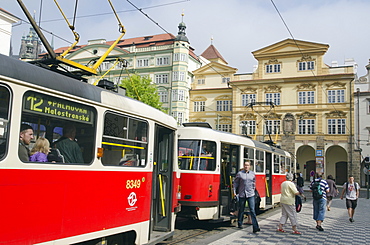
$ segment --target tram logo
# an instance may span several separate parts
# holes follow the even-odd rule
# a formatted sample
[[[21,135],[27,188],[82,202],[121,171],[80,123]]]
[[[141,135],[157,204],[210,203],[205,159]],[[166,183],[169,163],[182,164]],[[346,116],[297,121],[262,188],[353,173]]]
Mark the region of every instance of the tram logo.
[[[135,192],[131,192],[127,199],[128,199],[128,203],[131,207],[135,205],[137,201],[136,193]]]

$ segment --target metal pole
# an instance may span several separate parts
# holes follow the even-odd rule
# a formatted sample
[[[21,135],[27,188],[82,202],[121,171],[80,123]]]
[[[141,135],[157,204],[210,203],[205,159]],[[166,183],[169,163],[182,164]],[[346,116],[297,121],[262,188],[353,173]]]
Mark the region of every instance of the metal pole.
[[[370,182],[369,184],[370,180],[370,170],[368,170],[367,179],[367,199],[369,199],[369,186]]]

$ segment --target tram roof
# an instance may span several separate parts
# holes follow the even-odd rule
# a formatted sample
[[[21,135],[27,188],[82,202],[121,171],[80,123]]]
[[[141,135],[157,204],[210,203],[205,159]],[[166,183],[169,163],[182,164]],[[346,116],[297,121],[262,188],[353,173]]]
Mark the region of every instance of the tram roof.
[[[148,105],[133,99],[104,89],[60,74],[13,58],[0,54],[0,75],[43,87],[73,95],[82,98],[118,108],[143,117],[152,119],[169,125],[175,128],[177,124],[174,118]]]

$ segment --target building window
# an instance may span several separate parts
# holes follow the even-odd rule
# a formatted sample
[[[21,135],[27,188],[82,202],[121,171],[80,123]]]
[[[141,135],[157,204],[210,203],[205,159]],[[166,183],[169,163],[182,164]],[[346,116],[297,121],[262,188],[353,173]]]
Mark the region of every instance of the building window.
[[[266,73],[279,73],[281,70],[281,64],[268,64],[270,65],[266,65]]]
[[[272,102],[276,105],[280,105],[280,93],[266,93],[266,102]]]
[[[217,111],[231,111],[232,109],[232,101],[224,100],[226,101],[217,101]]]
[[[280,120],[266,120],[265,123],[265,133],[268,134],[279,134],[280,132]]]
[[[198,101],[194,102],[194,112],[206,111],[205,110],[205,101]]]
[[[137,67],[148,67],[149,65],[149,59],[138,59],[137,62]]]
[[[230,78],[224,77],[222,79],[222,83],[229,83],[230,82]]]
[[[198,79],[198,84],[205,84],[205,79]]]
[[[328,119],[328,134],[345,134],[346,120],[344,119]]]
[[[179,77],[179,72],[173,72],[173,81],[178,81]]]
[[[344,90],[328,90],[328,103],[344,103]]]
[[[313,62],[315,61],[309,61],[305,62],[299,62],[298,66],[298,70],[300,71],[307,70],[314,70],[315,63]]]
[[[230,132],[231,134],[232,130],[232,125],[230,124],[219,124],[217,128],[219,131]]]
[[[178,125],[182,125],[183,121],[183,112],[178,112],[174,111],[176,112],[172,112],[172,118],[173,116],[176,120],[178,124]]]
[[[187,54],[181,53],[177,53],[175,54],[174,55],[174,61],[182,61],[187,62]]]
[[[185,81],[185,72],[179,72],[179,81]]]
[[[251,135],[255,135],[256,133],[256,121],[252,120],[248,121],[240,121],[242,122],[240,123],[245,125],[245,128],[246,132],[243,132],[243,127],[240,128],[241,135],[242,134]]]
[[[156,84],[168,84],[168,74],[156,74],[155,76],[155,80]]]
[[[314,91],[304,91],[302,92],[298,92],[298,104],[314,104]]]
[[[160,102],[164,103],[168,102],[168,93],[165,91],[159,91],[158,93]]]
[[[172,101],[185,101],[185,91],[183,90],[178,90],[174,89],[176,90],[172,90]]]
[[[242,94],[242,106],[246,106],[250,103],[254,103],[256,100],[256,94]]]
[[[156,60],[156,65],[158,66],[169,65],[169,57],[158,57]]]
[[[369,113],[370,115],[370,100],[368,100],[367,103],[368,107],[367,105],[367,113]]]
[[[315,120],[313,119],[309,119],[305,120],[305,119],[303,120],[298,120],[298,134],[314,134],[315,132]]]

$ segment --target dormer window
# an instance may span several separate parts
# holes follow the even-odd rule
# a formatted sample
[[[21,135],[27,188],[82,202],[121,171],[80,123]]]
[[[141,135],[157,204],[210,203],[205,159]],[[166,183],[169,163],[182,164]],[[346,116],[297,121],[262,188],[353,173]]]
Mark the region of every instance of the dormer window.
[[[315,62],[313,61],[309,61],[305,62],[299,62],[298,66],[298,70],[300,71],[309,70],[314,70],[315,64]]]
[[[281,70],[281,64],[270,64],[266,65],[266,73],[279,73]]]

